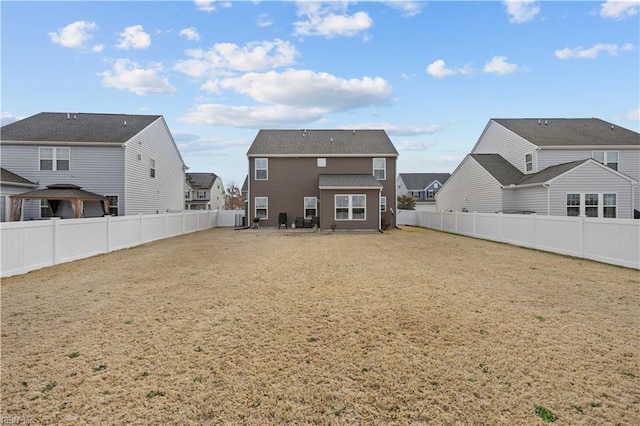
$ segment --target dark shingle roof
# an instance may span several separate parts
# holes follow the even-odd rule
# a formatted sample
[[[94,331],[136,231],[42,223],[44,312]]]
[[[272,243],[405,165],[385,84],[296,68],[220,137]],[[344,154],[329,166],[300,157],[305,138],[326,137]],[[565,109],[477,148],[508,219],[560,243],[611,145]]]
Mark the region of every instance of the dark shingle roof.
[[[539,183],[543,183],[548,181],[568,171],[589,160],[589,159],[580,160],[561,164],[548,167],[544,169],[537,173],[523,176],[516,184],[521,185]]]
[[[496,179],[501,185],[506,186],[517,183],[522,178],[524,174],[505,159],[498,154],[469,154],[476,161]]]
[[[640,145],[640,134],[597,118],[575,118],[571,119],[563,118],[546,118],[539,119],[535,118],[523,118],[521,119],[492,119],[492,120],[524,138],[537,146],[565,146],[598,145],[613,146]]]
[[[397,156],[398,152],[384,130],[260,130],[248,151],[247,156],[292,155],[326,156],[337,155],[364,155]]]
[[[67,142],[93,142],[122,143],[126,142],[160,117],[159,115],[100,114],[86,113],[56,113],[44,112],[4,126],[0,130],[0,136],[3,141]]]
[[[338,188],[342,187],[347,188],[367,188],[376,189],[384,187],[373,175],[367,174],[321,174],[319,177],[319,189],[328,188]]]
[[[61,199],[65,200],[70,199],[95,200],[107,200],[107,198],[98,194],[86,191],[75,185],[69,184],[53,184],[55,185],[50,185],[45,189],[41,189],[13,196],[14,198],[29,199]]]
[[[0,167],[0,182],[10,184],[15,184],[23,186],[37,186],[37,184],[10,171]]]
[[[185,173],[186,177],[189,181],[191,186],[193,190],[202,189],[211,189],[217,177],[214,173]]]
[[[406,186],[407,190],[423,190],[436,180],[442,184],[446,182],[450,176],[450,173],[400,173],[399,175]]]

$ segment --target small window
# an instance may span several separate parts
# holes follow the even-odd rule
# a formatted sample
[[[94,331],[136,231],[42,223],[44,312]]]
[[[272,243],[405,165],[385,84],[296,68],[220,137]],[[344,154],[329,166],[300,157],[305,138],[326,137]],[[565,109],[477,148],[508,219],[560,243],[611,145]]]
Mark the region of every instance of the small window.
[[[533,155],[530,153],[525,155],[525,169],[528,173],[529,172],[533,170]]]
[[[588,217],[598,217],[598,194],[585,194],[585,215]]]
[[[255,180],[268,180],[268,159],[266,158],[256,158],[255,161]]]
[[[317,158],[317,167],[326,167],[326,158]]]
[[[149,162],[150,172],[150,176],[151,178],[155,178],[156,174],[156,170],[155,167],[156,167],[154,159],[150,159]]]
[[[39,147],[39,164],[40,170],[62,171],[66,171],[70,170],[70,149],[63,147]]]
[[[268,197],[255,197],[255,213],[254,217],[262,219],[268,219]]]
[[[603,218],[617,218],[617,198],[616,194],[603,194]]]
[[[356,194],[358,195],[348,195],[338,194],[334,196],[335,216],[335,220],[366,220],[366,195]]]
[[[142,157],[141,154],[137,154],[137,160],[140,161],[141,161]]]
[[[386,158],[374,158],[373,161],[373,174],[376,179],[381,180],[385,180],[386,178]]]
[[[387,197],[385,196],[381,196],[380,199],[380,211],[382,212],[386,212],[387,210]]]
[[[109,214],[113,215],[114,216],[118,216],[118,203],[119,197],[116,195],[105,195],[109,200]]]
[[[618,170],[618,151],[592,151],[592,158],[602,163],[615,170]]]
[[[317,198],[315,197],[304,197],[304,215],[305,219],[310,219],[316,216],[317,216]]]
[[[40,217],[42,218],[46,218],[54,216],[47,200],[42,199],[41,201],[40,199]]]
[[[434,197],[434,190],[428,190],[427,193],[427,198],[429,199],[433,199]]]
[[[580,194],[567,194],[567,216],[579,216],[580,214]]]

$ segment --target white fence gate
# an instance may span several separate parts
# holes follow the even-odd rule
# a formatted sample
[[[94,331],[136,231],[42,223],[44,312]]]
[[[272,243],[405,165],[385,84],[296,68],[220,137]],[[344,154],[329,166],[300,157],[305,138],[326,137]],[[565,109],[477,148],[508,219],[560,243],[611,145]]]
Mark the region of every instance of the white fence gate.
[[[580,217],[572,217],[484,213],[472,213],[433,211],[418,211],[400,210],[398,214],[397,224],[402,225],[410,225],[450,232],[464,235],[578,257],[631,268],[640,269],[640,221],[632,219],[611,219]]]
[[[211,210],[196,210],[173,213],[75,219],[54,219],[48,220],[0,223],[0,277],[6,277],[57,264],[71,261],[134,246],[161,239],[217,227],[237,226],[238,221],[242,222],[243,211]]]

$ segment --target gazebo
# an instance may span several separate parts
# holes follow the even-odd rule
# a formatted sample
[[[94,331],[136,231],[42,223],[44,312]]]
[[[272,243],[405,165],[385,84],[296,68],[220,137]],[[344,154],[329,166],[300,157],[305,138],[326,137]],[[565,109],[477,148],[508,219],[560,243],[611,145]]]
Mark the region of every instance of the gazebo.
[[[24,200],[47,200],[53,214],[56,215],[61,209],[61,203],[68,202],[71,206],[74,218],[80,218],[84,217],[84,202],[99,202],[105,215],[109,215],[109,198],[83,190],[78,186],[70,184],[55,184],[46,187],[47,188],[10,196],[11,200],[11,221],[20,221]]]

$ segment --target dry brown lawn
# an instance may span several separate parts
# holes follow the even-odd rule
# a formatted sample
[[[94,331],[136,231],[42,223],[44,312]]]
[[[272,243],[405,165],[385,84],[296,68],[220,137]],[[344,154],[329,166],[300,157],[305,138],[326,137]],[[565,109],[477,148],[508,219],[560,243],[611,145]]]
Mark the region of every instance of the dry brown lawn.
[[[556,425],[640,425],[640,271],[417,228],[405,227],[384,233],[326,233],[217,229],[195,233],[2,279],[1,415],[4,423],[20,421],[35,424],[327,424],[544,425],[534,406],[542,406],[557,415]]]

